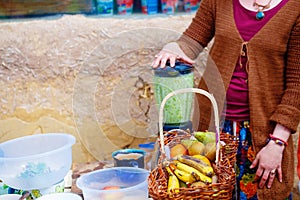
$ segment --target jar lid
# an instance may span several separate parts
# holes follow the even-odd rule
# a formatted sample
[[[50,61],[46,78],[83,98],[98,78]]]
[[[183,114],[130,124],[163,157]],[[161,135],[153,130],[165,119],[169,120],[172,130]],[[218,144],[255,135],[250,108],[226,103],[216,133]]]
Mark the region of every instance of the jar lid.
[[[163,77],[175,77],[181,75],[187,74],[192,72],[193,68],[193,66],[189,64],[182,62],[177,61],[175,62],[175,66],[173,67],[170,66],[170,62],[168,61],[165,68],[159,68],[155,69],[155,75],[157,75]]]

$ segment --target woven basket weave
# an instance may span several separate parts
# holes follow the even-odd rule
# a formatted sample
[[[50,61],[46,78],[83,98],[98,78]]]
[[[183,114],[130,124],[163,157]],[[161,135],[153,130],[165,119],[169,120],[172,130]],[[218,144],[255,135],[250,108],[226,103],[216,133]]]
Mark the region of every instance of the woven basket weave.
[[[200,89],[192,88],[187,88],[174,91],[167,95],[161,104],[159,120],[160,132],[160,149],[161,153],[157,167],[151,171],[148,180],[148,188],[150,197],[156,200],[180,200],[213,199],[232,199],[232,194],[236,181],[234,168],[236,159],[237,143],[234,137],[228,134],[219,133],[219,125],[217,105],[212,95]],[[190,136],[190,133],[182,134],[184,130],[172,130],[168,132],[163,132],[162,122],[163,110],[164,105],[167,100],[174,95],[188,92],[193,92],[202,94],[208,97],[212,102],[214,109],[215,120],[217,139],[217,151],[216,160],[213,164],[214,172],[218,179],[217,183],[208,184],[208,185],[190,188],[180,188],[176,191],[172,191],[168,192],[168,173],[163,166],[163,160],[166,159],[165,146],[171,143],[179,141],[184,138]]]

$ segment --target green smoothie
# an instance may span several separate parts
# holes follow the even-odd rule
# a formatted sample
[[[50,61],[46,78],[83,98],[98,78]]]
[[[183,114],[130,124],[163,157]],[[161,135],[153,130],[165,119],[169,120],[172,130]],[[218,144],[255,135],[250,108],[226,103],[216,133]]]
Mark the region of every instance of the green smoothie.
[[[193,98],[194,97],[193,93],[186,93],[182,94],[178,94],[170,98],[166,103],[164,107],[164,124],[178,124],[190,121]],[[158,76],[154,76],[154,92],[156,100],[156,103],[160,106],[163,99],[166,95],[173,91],[184,88],[192,88],[194,85],[194,73],[188,73],[186,74],[181,74],[177,76],[172,77]]]

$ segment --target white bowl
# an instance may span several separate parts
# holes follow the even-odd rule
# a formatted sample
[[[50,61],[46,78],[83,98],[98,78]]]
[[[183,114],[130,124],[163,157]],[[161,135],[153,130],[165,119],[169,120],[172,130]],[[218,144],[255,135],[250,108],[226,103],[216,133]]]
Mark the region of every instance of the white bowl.
[[[75,137],[69,134],[57,133],[48,133],[46,134],[36,134],[22,137],[7,141],[0,144],[0,178],[3,182],[11,187],[16,189],[29,190],[45,188],[48,188],[62,180],[66,175],[70,169],[72,164],[72,146],[75,142]]]
[[[22,195],[14,194],[3,194],[5,195],[0,195],[0,200],[19,200],[19,199],[21,196]]]
[[[37,200],[82,200],[82,199],[79,195],[72,193],[67,192],[63,193],[54,193],[45,195],[41,197],[37,198]]]

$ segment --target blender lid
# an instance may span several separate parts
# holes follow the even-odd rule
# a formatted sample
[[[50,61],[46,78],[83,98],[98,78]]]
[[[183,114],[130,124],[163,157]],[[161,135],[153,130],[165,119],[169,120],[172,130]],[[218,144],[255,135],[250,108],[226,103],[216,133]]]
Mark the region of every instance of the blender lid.
[[[186,74],[190,73],[193,69],[193,66],[189,64],[182,62],[176,61],[174,67],[170,67],[170,62],[168,61],[165,68],[159,68],[155,69],[155,74],[160,76],[169,77],[180,76],[178,75]]]

